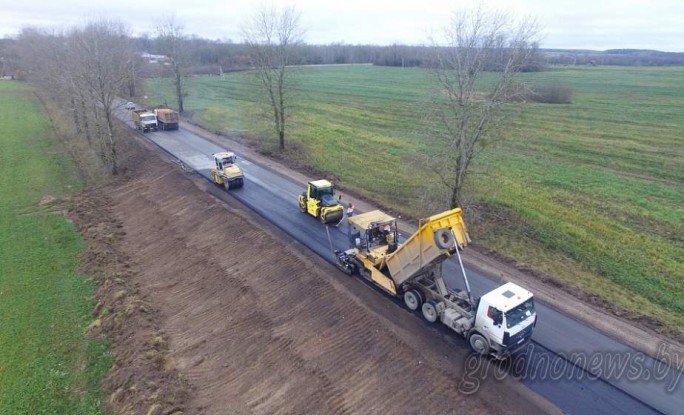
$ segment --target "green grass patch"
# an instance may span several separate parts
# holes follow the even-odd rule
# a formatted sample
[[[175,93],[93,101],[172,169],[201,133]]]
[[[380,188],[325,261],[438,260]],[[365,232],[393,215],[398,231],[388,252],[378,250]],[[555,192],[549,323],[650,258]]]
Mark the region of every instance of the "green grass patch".
[[[80,189],[81,185],[75,177],[70,162],[57,150],[57,142],[47,117],[29,86],[15,82],[0,82],[0,359],[0,414],[102,414],[99,381],[111,364],[106,341],[87,339],[85,332],[94,306],[89,299],[94,293],[94,284],[88,282],[77,273],[79,255],[85,246],[74,228],[59,211],[39,202],[47,195],[58,198]]]
[[[684,325],[684,122],[681,111],[684,106],[684,67],[655,68],[622,67],[569,67],[522,75],[522,79],[536,85],[564,85],[574,90],[572,105],[533,104],[513,104],[507,109],[519,115],[507,131],[510,139],[490,149],[475,162],[468,188],[478,202],[507,212],[505,218],[484,215],[486,221],[471,220],[471,235],[474,240],[551,274],[566,282],[637,312],[660,318],[673,330],[681,332]],[[429,215],[419,197],[424,189],[424,183],[435,179],[428,165],[420,163],[420,155],[440,152],[442,147],[428,133],[438,127],[427,124],[421,113],[437,91],[427,72],[423,70],[366,66],[299,67],[296,113],[292,116],[287,140],[296,150],[288,155],[302,163],[334,175],[346,187],[413,216]],[[249,73],[234,73],[221,77],[194,77],[189,80],[186,104],[196,122],[216,130],[241,134],[257,145],[264,145],[253,137],[273,135],[267,113],[261,117],[259,85]],[[151,103],[174,100],[168,80],[149,80],[148,87]]]

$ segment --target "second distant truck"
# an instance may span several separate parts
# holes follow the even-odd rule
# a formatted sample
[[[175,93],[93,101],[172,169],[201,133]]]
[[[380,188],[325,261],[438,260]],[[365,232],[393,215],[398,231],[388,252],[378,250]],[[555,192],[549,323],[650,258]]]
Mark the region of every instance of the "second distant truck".
[[[158,127],[161,130],[177,130],[179,127],[179,114],[171,108],[161,107],[154,110],[154,113],[157,119]]]

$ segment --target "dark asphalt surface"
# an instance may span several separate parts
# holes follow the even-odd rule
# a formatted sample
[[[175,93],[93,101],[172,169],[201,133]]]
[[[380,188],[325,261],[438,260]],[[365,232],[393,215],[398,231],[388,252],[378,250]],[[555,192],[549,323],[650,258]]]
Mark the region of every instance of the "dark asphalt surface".
[[[500,366],[500,373],[519,378],[522,382],[569,414],[615,414],[619,413],[640,414],[684,414],[684,392],[678,372],[657,362],[653,359],[537,301],[538,322],[531,345],[505,365]],[[334,262],[325,228],[314,218],[298,211],[297,196],[303,189],[301,185],[256,164],[238,154],[238,162],[245,174],[245,187],[231,190],[230,194],[326,260]],[[146,137],[204,177],[209,179],[209,168],[213,161],[212,154],[226,149],[185,130],[146,133]],[[471,269],[466,269],[474,296],[479,296],[500,284]],[[447,261],[444,266],[445,280],[451,287],[464,288],[456,261]],[[329,227],[333,246],[337,249],[348,248],[345,224],[339,228]],[[120,118],[132,126],[128,112],[121,109]]]

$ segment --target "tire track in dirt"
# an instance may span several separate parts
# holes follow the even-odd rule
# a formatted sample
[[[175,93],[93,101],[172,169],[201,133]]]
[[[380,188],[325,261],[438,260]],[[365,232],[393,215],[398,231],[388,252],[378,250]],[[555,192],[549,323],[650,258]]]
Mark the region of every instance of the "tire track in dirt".
[[[135,280],[160,312],[160,327],[169,343],[164,365],[169,370],[177,368],[194,387],[194,396],[188,404],[186,413],[224,414],[321,413],[344,414],[369,413],[440,413],[526,413],[524,403],[499,402],[491,397],[469,396],[458,394],[458,379],[424,357],[340,287],[330,282],[334,276],[326,275],[294,249],[264,230],[247,215],[227,209],[172,167],[153,158],[142,166],[135,179],[109,188],[112,210],[125,231],[123,250],[141,266]]]

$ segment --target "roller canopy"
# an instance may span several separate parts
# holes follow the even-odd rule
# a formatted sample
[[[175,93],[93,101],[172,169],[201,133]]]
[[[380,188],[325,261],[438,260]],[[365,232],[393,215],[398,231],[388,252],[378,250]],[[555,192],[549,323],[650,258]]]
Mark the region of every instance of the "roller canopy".
[[[349,223],[359,229],[368,229],[374,224],[382,223],[391,222],[395,220],[395,218],[383,212],[378,210],[368,212],[353,216],[349,219]]]

